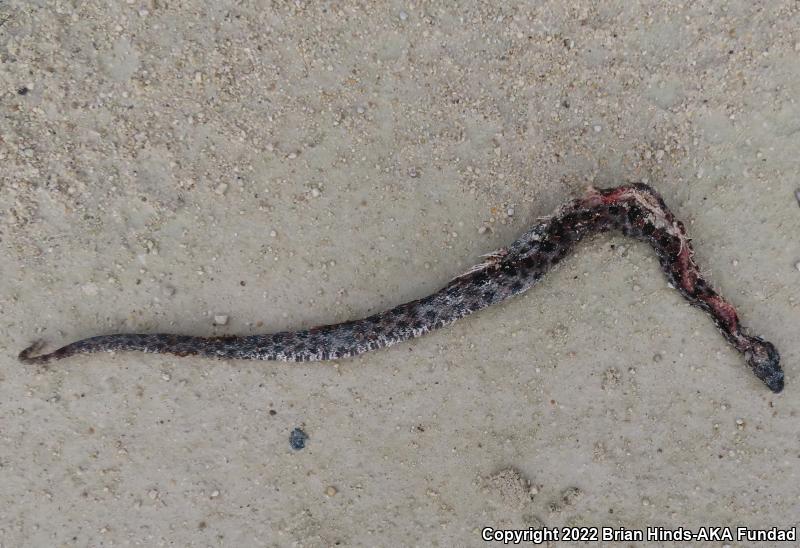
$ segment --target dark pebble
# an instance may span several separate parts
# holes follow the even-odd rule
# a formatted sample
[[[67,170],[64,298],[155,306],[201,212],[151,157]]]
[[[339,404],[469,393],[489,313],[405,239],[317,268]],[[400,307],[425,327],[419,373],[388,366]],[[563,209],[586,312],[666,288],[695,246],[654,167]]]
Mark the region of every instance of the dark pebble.
[[[290,444],[293,450],[300,450],[304,448],[307,440],[308,436],[301,428],[296,428],[291,431],[290,437]]]

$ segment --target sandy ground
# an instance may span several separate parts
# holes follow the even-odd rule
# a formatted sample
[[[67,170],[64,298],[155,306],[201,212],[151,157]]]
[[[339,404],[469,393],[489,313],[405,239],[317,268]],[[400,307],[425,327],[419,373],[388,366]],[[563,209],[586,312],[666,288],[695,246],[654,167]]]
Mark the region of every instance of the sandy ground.
[[[797,325],[800,320],[800,209],[793,193],[800,184],[800,14],[797,2],[568,3],[288,2],[138,0],[85,2],[13,0],[0,3],[0,314],[0,534],[3,546],[188,546],[479,545],[482,526],[797,526],[800,506],[800,410]],[[776,344],[784,359],[788,388],[776,396],[755,378],[706,317],[667,287],[650,249],[616,235],[592,239],[528,294],[421,339],[339,363],[290,365],[129,354],[76,357],[47,370],[21,367],[15,354],[36,337],[55,345],[100,333],[166,331],[206,335],[266,332],[355,318],[433,291],[589,184],[610,186],[627,181],[649,181],[688,224],[700,263],[723,294],[738,306],[744,323]],[[288,438],[295,427],[309,435],[305,449],[292,451]],[[214,326],[214,315],[230,316],[225,326]],[[710,545],[754,546],[734,540]]]

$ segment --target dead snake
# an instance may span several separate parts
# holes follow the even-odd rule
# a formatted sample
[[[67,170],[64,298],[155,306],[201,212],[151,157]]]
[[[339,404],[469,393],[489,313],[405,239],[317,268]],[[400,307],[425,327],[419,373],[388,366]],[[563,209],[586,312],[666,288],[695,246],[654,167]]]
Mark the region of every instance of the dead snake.
[[[551,216],[542,220],[511,245],[487,256],[486,260],[455,279],[434,294],[358,320],[303,330],[262,335],[202,337],[167,334],[117,334],[96,336],[74,342],[47,354],[34,356],[42,344],[38,342],[19,353],[19,360],[29,364],[42,364],[77,354],[105,351],[136,351],[222,358],[293,361],[297,362],[341,359],[395,344],[445,326],[467,315],[526,291],[570,252],[576,243],[591,234],[618,228],[624,235],[648,242],[655,250],[668,281],[690,304],[708,312],[726,340],[743,355],[755,374],[774,392],[780,392],[784,385],[784,374],[779,364],[779,353],[771,343],[744,332],[734,307],[712,289],[693,260],[693,250],[683,224],[673,216],[658,193],[644,183],[606,189],[589,189],[582,197],[565,203]]]

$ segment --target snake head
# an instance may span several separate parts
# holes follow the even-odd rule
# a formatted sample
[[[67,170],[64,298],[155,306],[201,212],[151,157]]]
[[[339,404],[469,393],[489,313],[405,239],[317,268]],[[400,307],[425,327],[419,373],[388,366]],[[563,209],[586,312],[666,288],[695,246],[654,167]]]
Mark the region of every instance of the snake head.
[[[776,348],[770,343],[758,337],[751,337],[751,345],[749,349],[745,351],[745,358],[747,362],[751,367],[755,375],[765,383],[773,392],[777,393],[781,392],[784,386],[784,374],[780,366],[780,356]]]

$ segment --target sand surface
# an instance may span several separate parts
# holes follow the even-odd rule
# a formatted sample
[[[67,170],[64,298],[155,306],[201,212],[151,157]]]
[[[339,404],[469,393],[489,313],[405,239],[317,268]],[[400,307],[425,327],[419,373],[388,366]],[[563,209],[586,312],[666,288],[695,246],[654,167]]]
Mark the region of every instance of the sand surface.
[[[491,2],[279,2],[172,0],[70,1],[12,0],[0,3],[0,536],[2,546],[480,546],[482,527],[599,526],[797,526],[800,506],[800,342],[800,209],[793,193],[800,184],[800,9],[796,2]],[[54,346],[99,333],[164,331],[202,335],[268,332],[352,319],[432,292],[590,184],[608,187],[631,180],[652,183],[689,227],[703,271],[740,312],[744,324],[776,344],[782,354],[788,385],[776,396],[757,380],[701,311],[691,308],[666,284],[651,249],[617,235],[593,238],[526,295],[415,341],[333,364],[284,364],[125,354],[76,357],[48,369],[22,367],[15,355],[34,338]],[[304,449],[293,451],[288,440],[295,427],[309,435]],[[736,541],[710,545],[754,546]]]

